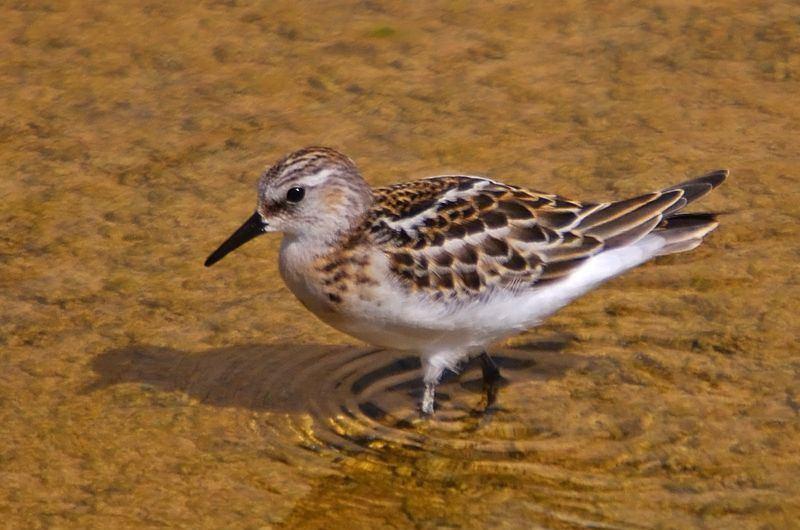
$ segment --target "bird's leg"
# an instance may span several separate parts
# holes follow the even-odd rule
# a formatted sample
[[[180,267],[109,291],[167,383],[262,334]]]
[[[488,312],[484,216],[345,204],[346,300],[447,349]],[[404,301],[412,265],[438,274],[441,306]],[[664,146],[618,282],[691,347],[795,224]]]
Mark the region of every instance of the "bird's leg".
[[[421,407],[422,413],[426,415],[432,415],[434,411],[435,391],[435,384],[426,382]]]
[[[499,369],[490,356],[484,351],[480,355],[481,366],[482,370],[483,386],[487,401],[486,408],[490,408],[495,403],[497,395],[498,388],[497,384],[501,378]]]
[[[439,363],[435,362],[434,358],[430,357],[423,357],[422,361],[423,367],[423,379],[425,386],[421,407],[421,410],[424,415],[431,415],[434,413],[435,391],[435,387],[439,380],[444,370],[444,366]]]

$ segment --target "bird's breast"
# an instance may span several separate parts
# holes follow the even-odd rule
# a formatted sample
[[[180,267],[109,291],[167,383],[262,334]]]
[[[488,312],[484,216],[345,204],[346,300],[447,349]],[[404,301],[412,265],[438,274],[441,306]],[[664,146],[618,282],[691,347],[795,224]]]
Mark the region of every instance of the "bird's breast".
[[[286,285],[304,306],[321,317],[325,314],[334,311],[332,300],[325,295],[323,283],[316,265],[318,258],[307,245],[286,235],[283,240],[281,247],[279,261],[279,271]]]

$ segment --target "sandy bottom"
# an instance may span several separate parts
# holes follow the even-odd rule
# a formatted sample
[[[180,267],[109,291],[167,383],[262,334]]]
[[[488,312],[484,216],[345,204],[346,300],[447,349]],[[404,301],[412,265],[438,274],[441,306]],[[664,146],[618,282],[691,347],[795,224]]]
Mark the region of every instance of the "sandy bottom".
[[[325,3],[210,1],[193,8],[184,2],[11,2],[0,7],[0,504],[0,526],[10,528],[231,528],[800,528],[800,327],[798,320],[800,240],[800,6],[795,2],[553,2],[534,7],[449,1],[434,8],[377,2]],[[704,208],[725,212],[720,228],[695,252],[656,260],[576,302],[542,326],[494,349],[507,381],[494,414],[480,415],[479,367],[472,365],[444,383],[437,419],[420,422],[414,410],[420,391],[417,359],[359,344],[316,321],[287,291],[276,272],[277,237],[262,237],[212,269],[202,268],[203,258],[253,211],[256,175],[276,157],[307,144],[333,144],[354,158],[374,185],[460,170],[581,199],[604,199],[646,192],[719,167],[731,168],[730,182],[702,202]]]

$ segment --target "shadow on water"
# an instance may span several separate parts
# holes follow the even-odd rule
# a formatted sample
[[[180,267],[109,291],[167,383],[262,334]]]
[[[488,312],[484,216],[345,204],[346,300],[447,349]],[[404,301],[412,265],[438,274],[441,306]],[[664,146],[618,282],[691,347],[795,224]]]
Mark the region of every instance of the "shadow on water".
[[[437,388],[438,409],[434,421],[422,421],[417,408],[422,390],[419,358],[414,355],[347,345],[338,346],[316,344],[268,345],[250,344],[211,349],[197,353],[146,345],[135,345],[109,350],[97,356],[91,365],[98,378],[83,390],[88,393],[121,383],[140,383],[168,392],[180,391],[208,405],[312,417],[319,440],[335,447],[373,447],[376,443],[391,442],[407,447],[451,447],[459,432],[474,432],[487,420],[482,413],[482,384],[480,366],[477,358],[464,364],[459,374],[447,373]],[[584,358],[561,352],[567,343],[562,340],[549,340],[526,344],[522,348],[502,350],[493,356],[502,373],[505,387],[526,381],[559,378]],[[503,393],[508,390],[501,388],[497,410],[503,411]]]
[[[290,375],[293,371],[300,375],[324,359],[351,358],[358,349],[351,347],[320,345],[279,345],[249,344],[210,349],[197,353],[149,345],[135,345],[109,350],[94,358],[92,368],[99,378],[84,389],[88,392],[123,383],[137,383],[149,385],[167,392],[178,391],[183,392],[205,404],[222,407],[237,407],[260,411],[287,412],[298,413],[307,412],[306,402],[314,390],[312,386],[306,388]]]
[[[330,400],[339,397],[363,395],[377,385],[381,385],[388,392],[397,392],[409,396],[409,407],[419,398],[422,388],[419,358],[412,355],[349,345],[296,344],[288,345],[247,344],[211,349],[197,353],[150,345],[134,345],[109,350],[98,355],[90,365],[98,377],[83,390],[87,393],[122,383],[146,384],[167,392],[178,391],[183,392],[205,404],[222,407],[239,407],[259,411],[310,413],[309,402],[318,397]],[[547,379],[560,377],[581,358],[565,353],[557,353],[567,345],[565,341],[543,340],[492,356],[506,378],[515,381],[523,377]],[[476,358],[461,366],[460,373],[446,372],[438,390],[443,401],[451,400],[447,389],[459,387],[474,394],[482,393],[479,363]],[[320,397],[320,389],[334,390]]]
[[[265,442],[275,448],[269,453],[287,461],[308,461],[309,451],[337,456],[367,454],[367,468],[348,467],[346,473],[322,479],[307,503],[298,504],[289,522],[317,519],[320,495],[332,503],[344,498],[366,518],[376,506],[372,494],[386,480],[394,484],[392,501],[402,505],[406,498],[425,497],[425,489],[435,482],[444,491],[451,487],[454,475],[476,492],[500,490],[511,476],[522,474],[527,477],[525,497],[531,506],[540,506],[542,521],[558,525],[574,524],[608,528],[618,527],[597,510],[583,505],[585,499],[613,495],[616,488],[602,477],[539,460],[550,435],[519,428],[521,410],[505,408],[503,394],[509,393],[507,401],[513,407],[513,385],[561,378],[569,371],[591,363],[591,359],[566,352],[567,340],[545,340],[497,351],[493,356],[505,381],[494,413],[476,416],[475,411],[482,401],[481,369],[478,358],[465,364],[459,374],[447,373],[437,394],[441,406],[433,419],[420,419],[417,407],[422,387],[419,358],[401,353],[344,345],[238,345],[192,353],[164,347],[137,345],[109,350],[97,356],[91,365],[98,378],[83,390],[88,394],[123,383],[145,384],[165,392],[183,392],[205,404],[281,414],[294,426],[287,428],[264,427]],[[313,419],[313,433],[308,433],[303,418]],[[407,470],[408,476],[395,476],[397,468]]]

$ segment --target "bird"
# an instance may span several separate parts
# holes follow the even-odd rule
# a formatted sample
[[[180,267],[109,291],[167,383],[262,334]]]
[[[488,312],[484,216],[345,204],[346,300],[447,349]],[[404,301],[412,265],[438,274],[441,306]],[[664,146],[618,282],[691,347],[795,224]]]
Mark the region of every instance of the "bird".
[[[445,370],[457,371],[464,361],[480,357],[487,408],[495,402],[500,371],[487,351],[489,346],[534,327],[561,308],[610,279],[657,256],[693,250],[718,224],[716,213],[685,213],[682,209],[723,183],[729,171],[719,169],[685,182],[623,200],[585,202],[531,190],[479,176],[441,175],[375,188],[369,185],[352,159],[332,148],[312,146],[290,153],[266,169],[258,178],[256,211],[205,260],[209,267],[237,248],[263,233],[282,232],[278,267],[284,283],[308,310],[336,330],[381,348],[413,352],[420,356],[424,386],[420,410],[425,417],[434,414],[435,388]]]

